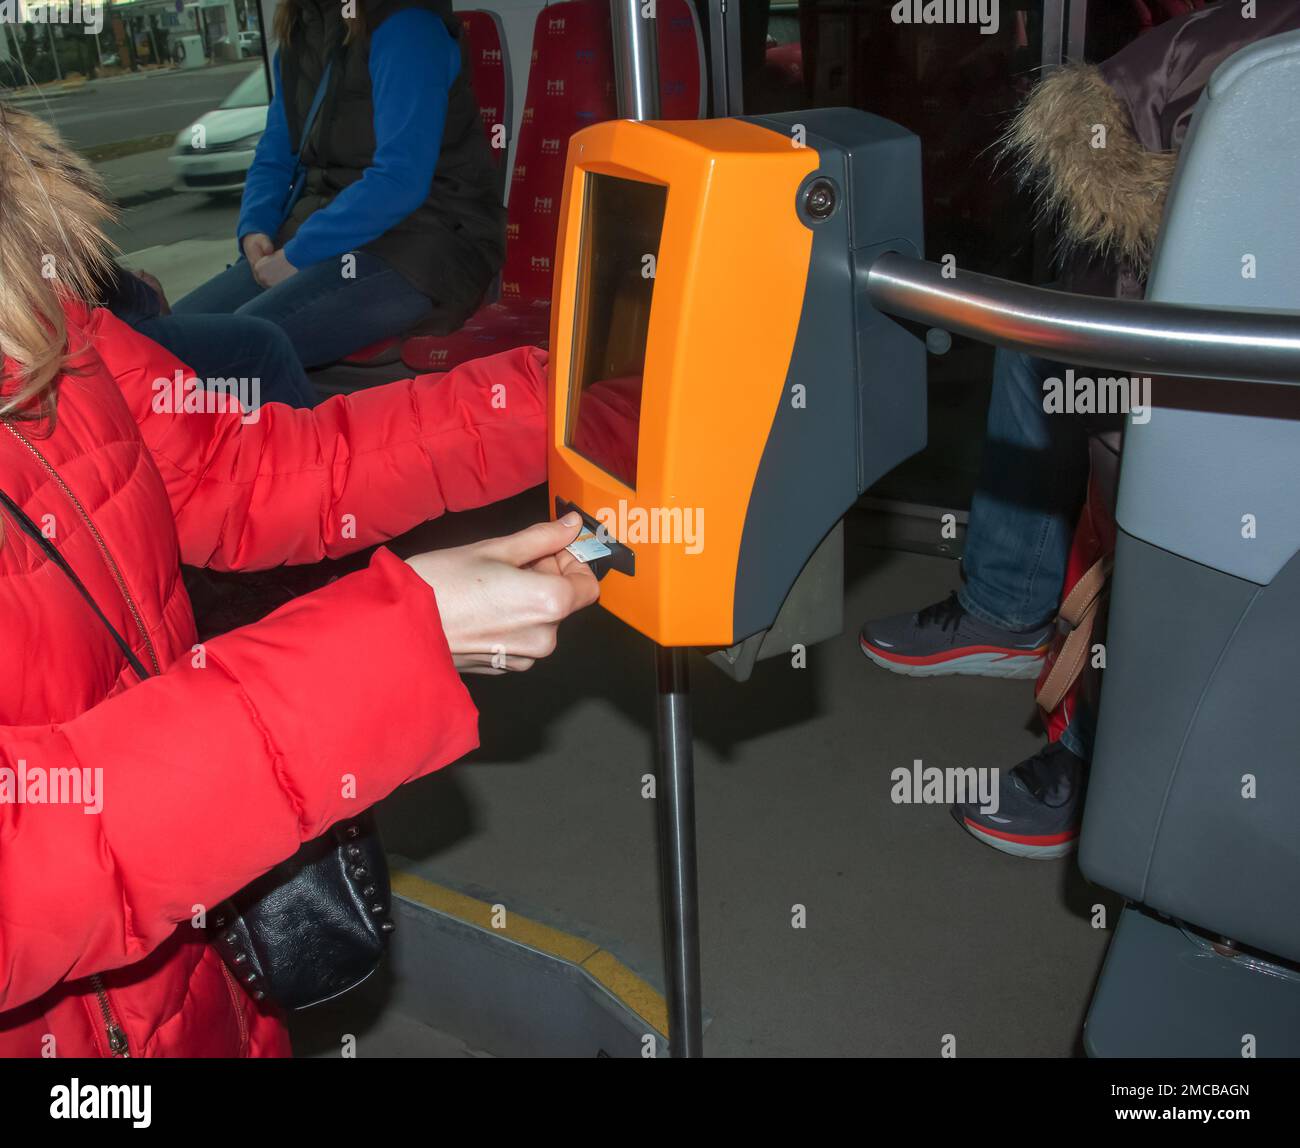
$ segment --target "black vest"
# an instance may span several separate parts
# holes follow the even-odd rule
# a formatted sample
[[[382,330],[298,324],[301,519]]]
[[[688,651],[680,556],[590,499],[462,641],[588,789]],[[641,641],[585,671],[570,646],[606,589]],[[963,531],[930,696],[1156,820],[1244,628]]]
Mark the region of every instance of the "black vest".
[[[338,0],[299,0],[300,17],[289,45],[281,45],[281,80],[291,146],[296,148],[328,57],[335,60],[328,87],[301,158],[307,172],[305,189],[280,232],[279,243],[287,242],[310,214],[328,204],[340,191],[360,179],[375,155],[374,113],[368,65],[369,36],[390,16],[409,7],[425,8],[439,15],[461,50],[461,69],[450,90],[440,154],[428,196],[419,208],[377,239],[361,248],[384,259],[415,287],[461,321],[474,310],[505,260],[505,217],[496,172],[469,80],[471,71],[463,35],[448,0],[358,0],[368,32],[344,45],[345,25]]]

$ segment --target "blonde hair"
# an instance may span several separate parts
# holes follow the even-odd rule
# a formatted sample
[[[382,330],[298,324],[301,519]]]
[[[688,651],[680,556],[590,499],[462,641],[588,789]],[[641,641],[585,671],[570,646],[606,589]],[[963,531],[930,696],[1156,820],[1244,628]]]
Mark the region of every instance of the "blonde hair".
[[[0,108],[0,352],[5,360],[0,372],[0,418],[53,421],[59,377],[66,371],[68,358],[81,348],[70,348],[63,306],[68,297],[94,302],[110,272],[113,248],[100,226],[114,215],[106,201],[102,182],[86,160],[69,149],[54,129],[36,116],[9,108]]]

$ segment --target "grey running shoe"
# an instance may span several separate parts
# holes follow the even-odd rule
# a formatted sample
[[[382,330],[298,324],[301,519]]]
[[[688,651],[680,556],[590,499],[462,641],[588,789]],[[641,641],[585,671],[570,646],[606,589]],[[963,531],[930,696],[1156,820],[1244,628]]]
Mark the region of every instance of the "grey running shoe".
[[[1001,852],[1032,859],[1052,859],[1066,856],[1076,848],[1083,809],[1087,770],[1085,762],[1056,741],[1000,777],[998,809],[983,813],[978,802],[951,806],[952,816],[975,838]]]
[[[1037,677],[1055,629],[1052,622],[1027,632],[1005,630],[981,621],[966,612],[954,593],[947,599],[912,614],[901,614],[863,624],[859,643],[864,654],[877,664],[893,672],[915,676],[960,674],[1017,679]]]

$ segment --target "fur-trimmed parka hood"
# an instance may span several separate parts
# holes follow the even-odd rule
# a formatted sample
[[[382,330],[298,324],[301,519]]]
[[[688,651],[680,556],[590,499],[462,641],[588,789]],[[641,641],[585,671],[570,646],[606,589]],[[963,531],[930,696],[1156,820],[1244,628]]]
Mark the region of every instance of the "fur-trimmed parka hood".
[[[1149,151],[1136,136],[1126,105],[1095,65],[1078,65],[1059,68],[1042,80],[1019,108],[1003,140],[1022,183],[1032,183],[1042,216],[1057,220],[1061,258],[1067,260],[1076,255],[1111,258],[1144,276],[1150,261],[1176,159],[1175,151]]]
[[[1042,212],[1056,223],[1060,254],[1071,289],[1095,290],[1103,285],[1094,278],[1099,266],[1110,269],[1110,288],[1124,294],[1139,288],[1148,271],[1178,153],[1198,100],[1213,71],[1233,53],[1258,40],[1300,28],[1300,4],[1292,0],[1258,0],[1248,17],[1238,3],[1219,4],[1173,19],[1143,34],[1101,65],[1078,64],[1057,68],[1042,79],[1017,111],[1003,139],[1003,152],[1023,182],[1033,185]]]

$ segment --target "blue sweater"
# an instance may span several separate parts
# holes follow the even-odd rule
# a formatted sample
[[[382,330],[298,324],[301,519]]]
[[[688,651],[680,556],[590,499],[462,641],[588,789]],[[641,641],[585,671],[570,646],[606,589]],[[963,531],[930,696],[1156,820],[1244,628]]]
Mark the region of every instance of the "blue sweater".
[[[379,236],[416,210],[427,199],[439,156],[450,88],[460,70],[460,51],[440,17],[425,9],[404,9],[383,22],[371,37],[368,62],[372,87],[376,144],[373,160],[360,179],[339,193],[327,206],[311,214],[284,248],[289,263],[300,269],[358,249]],[[279,52],[274,58],[275,94],[268,110],[267,124],[248,172],[237,230],[238,241],[255,232],[275,237],[283,221],[283,210],[295,169],[280,79]]]

